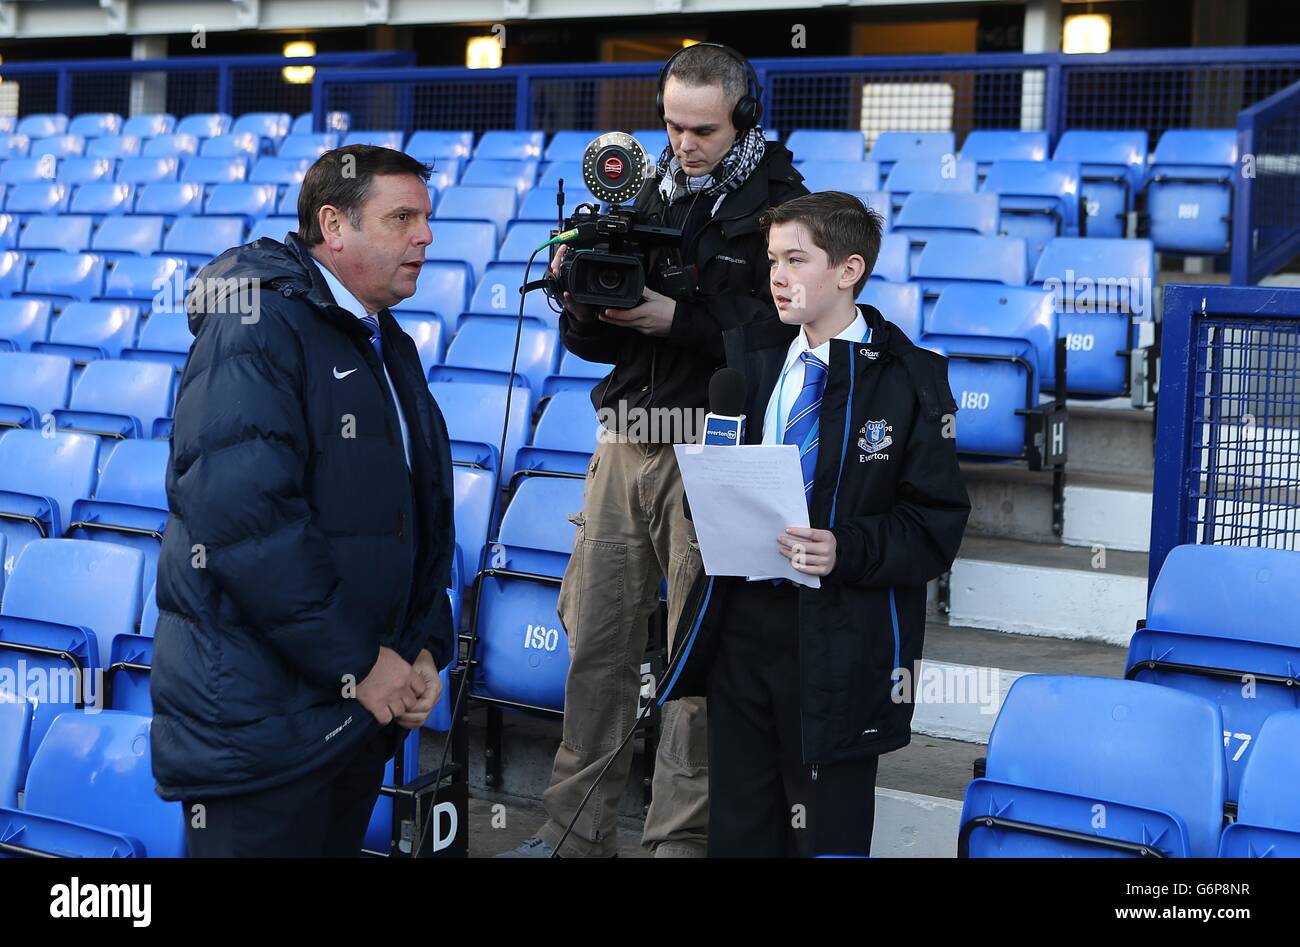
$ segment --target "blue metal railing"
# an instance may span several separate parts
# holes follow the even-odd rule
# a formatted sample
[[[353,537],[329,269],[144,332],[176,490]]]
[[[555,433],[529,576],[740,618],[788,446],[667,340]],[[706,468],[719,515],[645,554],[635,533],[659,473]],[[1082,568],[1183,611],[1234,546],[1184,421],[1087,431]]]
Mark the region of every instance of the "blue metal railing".
[[[0,66],[0,87],[18,88],[18,115],[53,112],[71,115],[89,112],[113,112],[129,116],[135,111],[164,111],[179,115],[197,112],[224,112],[235,115],[258,111],[299,113],[311,111],[312,84],[292,84],[281,76],[285,66],[313,66],[320,74],[326,68],[343,75],[347,69],[363,67],[411,67],[415,56],[409,52],[330,53],[301,59],[276,56],[219,57],[200,56],[147,60],[95,60],[6,63]],[[133,109],[133,99],[148,104]]]
[[[1242,111],[1237,119],[1238,148],[1243,164],[1235,183],[1232,247],[1232,282],[1239,285],[1252,284],[1285,265],[1300,252],[1300,82],[1296,82],[1264,100]]]
[[[1300,289],[1170,284],[1165,287],[1160,400],[1157,429],[1150,550],[1149,583],[1153,583],[1171,548],[1182,543],[1241,545],[1300,550]]]

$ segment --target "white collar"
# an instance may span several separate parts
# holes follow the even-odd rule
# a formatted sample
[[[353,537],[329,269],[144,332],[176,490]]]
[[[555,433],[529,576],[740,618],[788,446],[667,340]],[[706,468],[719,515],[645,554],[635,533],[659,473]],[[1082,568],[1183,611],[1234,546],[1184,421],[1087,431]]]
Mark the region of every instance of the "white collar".
[[[829,365],[830,339],[815,348],[810,349],[805,328],[801,325],[797,334],[790,346],[783,369],[787,372],[802,353],[809,351],[825,365]],[[853,321],[833,338],[856,342],[864,341],[870,330],[859,308]]]
[[[337,305],[351,313],[359,319],[366,315],[377,318],[374,313],[370,313],[366,308],[327,267],[314,257],[311,258],[321,272],[332,294]]]

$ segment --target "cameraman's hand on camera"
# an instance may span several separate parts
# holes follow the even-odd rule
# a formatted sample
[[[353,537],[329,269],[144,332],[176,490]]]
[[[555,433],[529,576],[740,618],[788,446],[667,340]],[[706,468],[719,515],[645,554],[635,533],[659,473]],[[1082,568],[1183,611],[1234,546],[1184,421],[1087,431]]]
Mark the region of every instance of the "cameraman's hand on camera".
[[[630,309],[606,309],[600,317],[601,321],[630,328],[649,336],[665,337],[669,334],[676,309],[676,302],[672,299],[646,287],[643,291],[644,302]]]
[[[596,308],[590,305],[578,303],[573,300],[571,293],[565,291],[562,296],[563,308],[580,320],[591,321],[596,315]],[[560,245],[550,265],[550,273],[555,278],[559,279],[561,262],[570,249],[569,245]]]

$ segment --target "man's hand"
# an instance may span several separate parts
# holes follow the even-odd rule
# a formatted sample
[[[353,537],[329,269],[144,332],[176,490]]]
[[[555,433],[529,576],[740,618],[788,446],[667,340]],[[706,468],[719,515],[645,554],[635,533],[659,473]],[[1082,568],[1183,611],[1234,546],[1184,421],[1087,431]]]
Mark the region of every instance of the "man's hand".
[[[649,336],[665,337],[669,334],[676,308],[676,301],[648,288],[642,289],[645,302],[631,309],[606,309],[600,319],[611,324],[625,326]]]
[[[836,560],[836,540],[832,531],[820,529],[788,527],[786,532],[777,537],[779,550],[782,555],[791,560],[792,567],[803,574],[825,576],[833,570]]]
[[[383,727],[416,704],[422,695],[424,684],[422,679],[398,653],[388,647],[380,647],[378,658],[364,679],[357,685],[356,698],[375,718]]]
[[[592,320],[597,314],[596,308],[588,304],[582,304],[574,301],[571,293],[564,291],[562,299],[564,308],[577,318],[586,321]],[[571,248],[567,245],[561,244],[550,264],[550,271],[553,277],[559,278],[560,273],[560,264]]]
[[[428,649],[422,649],[413,663],[413,680],[418,678],[422,691],[415,704],[409,707],[406,712],[397,716],[396,720],[400,726],[409,730],[416,729],[423,725],[432,709],[442,696],[442,686],[437,667]]]

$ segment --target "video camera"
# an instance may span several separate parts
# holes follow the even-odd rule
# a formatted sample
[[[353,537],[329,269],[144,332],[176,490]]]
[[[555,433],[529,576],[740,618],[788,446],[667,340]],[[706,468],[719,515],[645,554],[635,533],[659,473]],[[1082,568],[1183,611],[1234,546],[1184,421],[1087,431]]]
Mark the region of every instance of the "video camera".
[[[578,204],[572,216],[563,220],[560,233],[550,242],[572,247],[561,264],[558,278],[547,275],[546,293],[558,301],[567,290],[576,302],[603,308],[628,309],[640,304],[648,273],[653,272],[658,291],[676,300],[690,294],[694,287],[693,269],[682,266],[680,254],[681,230],[642,223],[641,213],[624,204],[634,200],[653,171],[650,156],[634,137],[624,132],[613,132],[595,138],[585,150],[582,162],[583,178],[590,193],[610,206],[604,214],[596,203]]]

